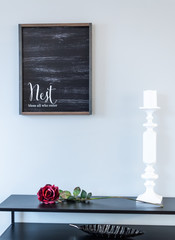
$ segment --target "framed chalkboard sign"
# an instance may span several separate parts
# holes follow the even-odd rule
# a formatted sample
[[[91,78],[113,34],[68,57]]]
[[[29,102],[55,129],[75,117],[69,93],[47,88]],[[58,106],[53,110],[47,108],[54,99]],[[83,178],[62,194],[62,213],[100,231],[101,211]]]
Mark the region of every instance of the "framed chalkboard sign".
[[[92,23],[83,23],[79,24],[20,24],[19,27],[20,71],[20,114],[85,114],[87,115],[92,113],[91,78],[91,57],[92,27]]]

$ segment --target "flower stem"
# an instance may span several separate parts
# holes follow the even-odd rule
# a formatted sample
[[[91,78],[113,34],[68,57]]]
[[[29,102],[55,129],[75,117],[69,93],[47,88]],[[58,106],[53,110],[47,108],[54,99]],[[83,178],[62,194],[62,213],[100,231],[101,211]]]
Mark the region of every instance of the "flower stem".
[[[105,197],[95,197],[88,199],[91,200],[105,199],[114,198],[119,198],[123,199],[130,200],[138,202],[140,202],[153,205],[158,206],[162,208],[163,208],[163,204],[152,203],[139,200],[138,200],[134,198],[121,196],[107,196]]]

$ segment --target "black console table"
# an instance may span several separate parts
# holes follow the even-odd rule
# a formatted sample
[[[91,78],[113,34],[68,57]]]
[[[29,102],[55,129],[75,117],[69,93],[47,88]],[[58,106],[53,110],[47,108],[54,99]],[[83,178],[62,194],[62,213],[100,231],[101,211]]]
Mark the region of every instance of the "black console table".
[[[58,204],[48,205],[44,205],[39,202],[36,195],[12,195],[0,204],[0,211],[4,211],[11,212],[11,224],[3,234],[1,235],[0,240],[60,240],[98,240],[98,239],[78,230],[71,227],[67,224],[39,223],[19,223],[15,222],[15,212],[53,212],[57,213],[61,212],[68,213],[92,213],[129,214],[175,214],[175,198],[164,198],[163,203],[164,207],[162,208],[148,204],[136,202],[131,200],[117,198],[115,199],[108,199],[94,200],[87,203],[68,203],[66,202]],[[175,226],[168,226],[132,225],[128,225],[138,229],[144,232],[144,235],[138,236],[134,238],[137,240],[175,240]]]

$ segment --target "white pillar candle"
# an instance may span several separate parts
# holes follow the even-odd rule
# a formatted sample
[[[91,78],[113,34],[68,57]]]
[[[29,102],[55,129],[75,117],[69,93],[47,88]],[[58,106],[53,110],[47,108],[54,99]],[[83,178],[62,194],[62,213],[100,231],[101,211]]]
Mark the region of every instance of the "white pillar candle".
[[[144,101],[144,107],[147,108],[156,108],[157,106],[157,91],[153,90],[155,91],[151,90],[145,90],[144,93],[144,98],[143,103]]]

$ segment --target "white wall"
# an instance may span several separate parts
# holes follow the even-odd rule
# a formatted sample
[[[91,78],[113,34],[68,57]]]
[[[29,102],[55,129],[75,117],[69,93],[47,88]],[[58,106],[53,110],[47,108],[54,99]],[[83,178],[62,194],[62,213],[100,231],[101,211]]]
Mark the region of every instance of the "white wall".
[[[157,172],[160,176],[156,186],[156,191],[164,196],[175,196],[174,184],[175,180],[175,149],[174,145],[175,141],[175,97],[174,93],[175,83],[175,1],[171,0],[66,0],[7,0],[0,2],[0,63],[1,75],[0,86],[1,92],[0,97],[1,107],[0,130],[0,202],[11,194],[36,194],[39,188],[47,183],[55,184],[64,189],[70,190],[79,185],[88,191],[92,191],[96,195],[129,195],[136,196],[144,191],[143,181],[139,178],[144,169],[142,161],[142,135],[143,129],[142,125],[145,120],[145,115],[139,108],[142,104],[142,92],[146,89],[156,89],[158,93],[158,104],[161,108],[155,118],[159,125],[158,130],[158,145]],[[93,22],[93,115],[89,116],[22,116],[18,114],[19,99],[18,56],[18,23],[60,23],[62,22]],[[8,214],[2,213],[0,223],[2,230],[9,221]],[[108,220],[115,223],[117,216],[101,217],[100,221]],[[72,221],[82,221],[83,215],[72,216]],[[32,215],[33,219],[40,221],[40,216]],[[130,220],[135,222],[135,216],[130,216]],[[92,221],[89,216],[85,221]],[[94,216],[94,221],[99,219]],[[45,220],[50,219],[47,215]]]

